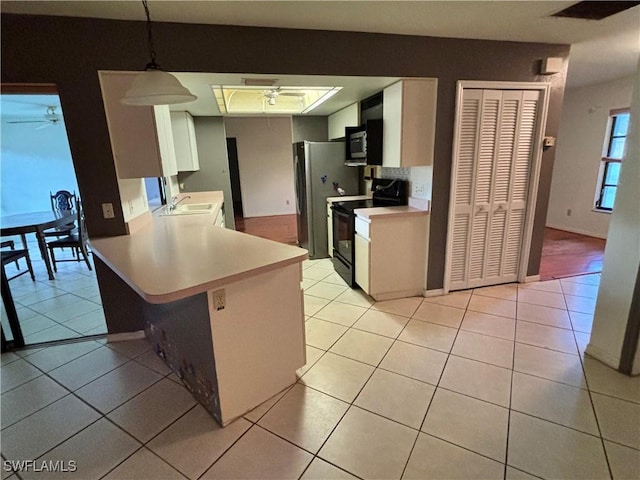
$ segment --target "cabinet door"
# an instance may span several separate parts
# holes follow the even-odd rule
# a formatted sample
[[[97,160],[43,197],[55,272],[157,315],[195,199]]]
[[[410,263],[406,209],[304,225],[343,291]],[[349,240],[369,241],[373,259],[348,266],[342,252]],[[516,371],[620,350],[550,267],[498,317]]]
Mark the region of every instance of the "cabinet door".
[[[365,293],[369,294],[370,290],[370,241],[357,234],[355,236],[355,278],[356,282],[362,289]]]
[[[129,88],[137,72],[99,72],[99,77],[115,166],[118,178],[124,179],[131,178],[156,177],[163,176],[161,158],[157,137],[155,115],[153,107],[135,106],[124,105],[120,102]]]
[[[196,142],[194,122],[192,116],[187,112],[175,112],[171,111],[171,123],[175,149],[176,155],[177,171],[195,171],[199,170],[199,162]]]
[[[417,79],[400,81],[384,89],[383,118],[384,122],[383,139],[383,167],[401,167],[425,166],[433,164],[433,154],[435,138],[435,127],[437,96],[437,79]]]
[[[333,257],[333,227],[332,216],[331,203],[327,203],[327,226],[328,240],[327,244],[328,250],[329,257]]]
[[[402,121],[403,83],[400,81],[384,89],[383,94],[383,121],[384,125],[383,132],[383,167],[401,167]]]
[[[158,142],[163,172],[163,176],[168,177],[177,175],[177,170],[175,150],[172,131],[170,113],[168,105],[153,106],[155,117]]]

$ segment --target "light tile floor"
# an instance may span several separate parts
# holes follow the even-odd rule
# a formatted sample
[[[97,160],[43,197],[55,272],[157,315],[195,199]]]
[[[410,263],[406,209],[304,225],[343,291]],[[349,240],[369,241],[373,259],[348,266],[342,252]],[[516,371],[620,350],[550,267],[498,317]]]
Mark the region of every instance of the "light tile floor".
[[[308,364],[299,371],[299,382],[222,430],[142,340],[108,344],[103,339],[4,354],[2,360],[2,459],[75,460],[79,470],[73,474],[3,473],[2,478],[161,479],[257,478],[346,479],[355,478],[458,479],[591,478],[640,479],[640,377],[629,378],[584,355],[599,277],[595,275],[539,283],[485,288],[426,299],[414,298],[376,303],[337,280],[328,260],[304,263]]]
[[[84,262],[58,262],[54,280],[49,280],[44,263],[40,256],[37,244],[30,235],[28,245],[36,279],[34,283],[28,273],[10,281],[10,287],[26,344],[63,340],[106,333],[106,324],[96,277],[95,270],[89,270]],[[72,257],[70,248],[63,251],[56,251],[56,258],[66,259]],[[2,323],[6,335],[10,332],[4,310],[2,308]],[[18,272],[13,263],[6,266],[7,275],[11,276]],[[13,237],[17,248],[21,248],[20,237]],[[26,269],[24,260],[20,260],[20,272]],[[93,265],[91,254],[90,261]]]

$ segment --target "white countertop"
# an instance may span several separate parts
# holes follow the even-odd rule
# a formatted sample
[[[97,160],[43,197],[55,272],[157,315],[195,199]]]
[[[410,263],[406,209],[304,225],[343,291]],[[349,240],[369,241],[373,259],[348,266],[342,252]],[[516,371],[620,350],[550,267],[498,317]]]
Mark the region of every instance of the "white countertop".
[[[355,209],[354,212],[357,216],[367,221],[371,221],[371,218],[378,217],[391,216],[389,215],[399,216],[428,215],[429,211],[409,206],[393,206],[391,207],[378,207]]]
[[[345,196],[327,197],[327,203],[331,203],[340,201],[344,201],[359,200],[368,199],[372,198],[370,194],[368,195],[359,195]]]
[[[149,303],[166,303],[218,288],[226,284],[291,264],[301,262],[308,258],[308,252],[303,249],[238,232],[214,226],[215,211],[213,215],[155,216],[147,223],[129,235],[95,239],[90,240],[93,252]],[[215,202],[220,198],[216,192],[184,193],[192,198],[184,200],[180,204],[208,202]]]

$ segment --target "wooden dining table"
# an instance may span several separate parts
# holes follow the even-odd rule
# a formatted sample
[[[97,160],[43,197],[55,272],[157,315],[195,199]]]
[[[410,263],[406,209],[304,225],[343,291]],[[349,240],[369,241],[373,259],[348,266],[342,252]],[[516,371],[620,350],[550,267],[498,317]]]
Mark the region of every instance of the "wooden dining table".
[[[26,234],[35,233],[42,258],[45,264],[48,274],[49,280],[53,280],[54,276],[45,238],[44,231],[53,228],[73,223],[77,220],[77,216],[76,212],[70,210],[61,212],[45,211],[24,213],[5,216],[0,217],[0,235],[3,237],[7,236],[20,235],[25,249],[27,248],[26,241]]]

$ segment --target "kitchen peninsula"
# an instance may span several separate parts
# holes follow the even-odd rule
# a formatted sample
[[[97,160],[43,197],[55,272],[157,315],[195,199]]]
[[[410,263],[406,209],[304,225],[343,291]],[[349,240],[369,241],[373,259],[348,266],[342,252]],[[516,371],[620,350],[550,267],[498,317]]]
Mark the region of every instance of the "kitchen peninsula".
[[[304,318],[301,285],[301,262],[308,257],[306,250],[214,226],[214,220],[221,207],[219,192],[181,195],[179,204],[186,212],[208,201],[207,214],[151,214],[128,235],[91,240],[97,271],[110,281],[100,284],[102,295],[112,296],[118,306],[111,311],[105,310],[108,323],[111,317],[119,326],[116,330],[134,332],[142,329],[156,352],[183,381],[199,402],[224,426],[297,381],[295,371],[305,364]]]

